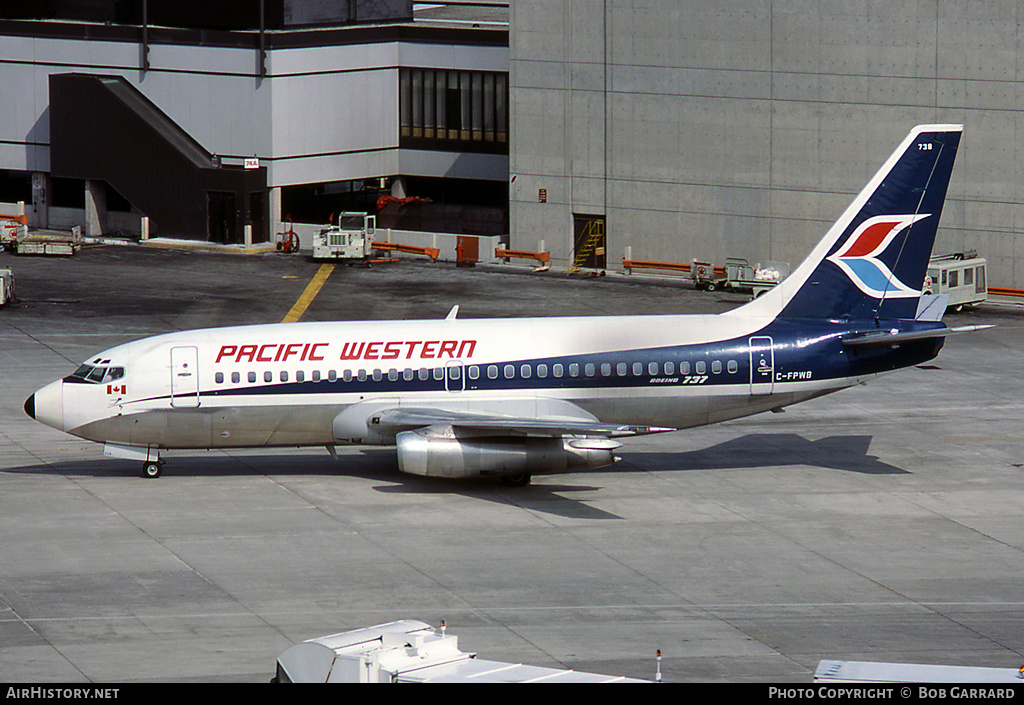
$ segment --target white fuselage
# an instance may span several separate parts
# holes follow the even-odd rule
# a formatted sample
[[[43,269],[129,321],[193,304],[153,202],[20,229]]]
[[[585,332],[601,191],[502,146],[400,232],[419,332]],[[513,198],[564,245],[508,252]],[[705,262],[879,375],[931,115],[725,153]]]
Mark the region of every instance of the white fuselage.
[[[605,423],[653,424],[683,428],[749,415],[849,386],[862,378],[827,378],[784,370],[778,360],[755,360],[749,340],[768,322],[759,316],[666,316],[485,319],[274,324],[171,333],[118,346],[91,358],[97,369],[123,368],[123,377],[89,383],[68,378],[36,393],[36,418],[80,437],[119,445],[176,448],[331,445],[337,443],[394,443],[394,437],[377,433],[365,421],[367,414],[334,422],[350,406],[426,407],[517,416],[563,416],[557,401],[566,401]],[[769,376],[757,375],[757,366],[771,365]]]

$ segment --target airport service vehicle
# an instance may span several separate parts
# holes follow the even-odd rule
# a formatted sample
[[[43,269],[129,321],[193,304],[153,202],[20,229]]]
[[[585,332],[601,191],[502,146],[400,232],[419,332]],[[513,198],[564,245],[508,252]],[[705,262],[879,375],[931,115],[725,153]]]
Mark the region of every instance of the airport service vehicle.
[[[364,260],[371,254],[373,238],[376,230],[375,225],[376,217],[362,213],[346,213],[339,215],[336,226],[333,222],[329,227],[323,228],[313,240],[312,253],[314,259],[355,260]]]
[[[973,306],[986,301],[988,293],[986,271],[987,264],[985,259],[977,257],[977,252],[970,252],[932,257],[928,268],[924,286],[924,293],[938,295],[946,294],[950,296],[948,307],[958,312],[966,306]]]
[[[93,355],[71,374],[38,390],[26,400],[25,411],[36,420],[79,437],[103,443],[106,455],[141,460],[146,476],[161,475],[161,450],[323,445],[333,454],[338,444],[395,445],[401,472],[450,478],[499,477],[510,484],[528,484],[532,475],[599,468],[615,462],[620,438],[693,427],[756,414],[825,395],[934,358],[949,334],[977,329],[977,325],[949,329],[939,320],[944,309],[921,291],[963,127],[958,125],[921,125],[910,132],[806,258],[790,275],[753,301],[719,315],[653,315],[459,320],[456,307],[444,320],[285,323],[176,332],[124,344]]]
[[[12,270],[8,268],[2,268],[0,271],[0,306],[3,306],[14,299],[14,276]]]

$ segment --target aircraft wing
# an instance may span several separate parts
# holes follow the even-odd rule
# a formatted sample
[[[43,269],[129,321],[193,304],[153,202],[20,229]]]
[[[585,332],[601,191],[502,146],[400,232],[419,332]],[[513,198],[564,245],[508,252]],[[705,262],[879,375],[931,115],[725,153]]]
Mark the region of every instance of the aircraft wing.
[[[432,427],[449,427],[477,431],[486,431],[501,435],[535,435],[556,437],[565,435],[600,436],[608,438],[632,436],[672,431],[677,429],[664,427],[624,424],[607,424],[594,420],[559,417],[517,417],[497,414],[427,408],[402,408],[385,409],[373,417],[370,422],[385,434]]]

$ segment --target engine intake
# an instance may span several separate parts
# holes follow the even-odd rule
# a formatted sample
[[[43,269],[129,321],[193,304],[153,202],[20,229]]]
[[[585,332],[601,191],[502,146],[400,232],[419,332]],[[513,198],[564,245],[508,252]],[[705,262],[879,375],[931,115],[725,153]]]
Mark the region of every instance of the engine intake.
[[[442,434],[435,429],[400,432],[396,437],[399,470],[406,473],[424,476],[456,478],[564,472],[576,469],[592,469],[612,464],[617,459],[612,452],[622,444],[603,438],[521,437],[477,437],[459,438],[449,429]]]

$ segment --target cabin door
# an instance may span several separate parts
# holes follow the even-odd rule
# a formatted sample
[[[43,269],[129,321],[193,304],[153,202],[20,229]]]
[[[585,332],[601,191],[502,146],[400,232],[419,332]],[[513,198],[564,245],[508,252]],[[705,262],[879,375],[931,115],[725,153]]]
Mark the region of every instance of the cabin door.
[[[750,387],[750,394],[755,396],[772,394],[774,381],[774,360],[773,341],[771,337],[763,336],[756,336],[749,338]]]
[[[199,406],[198,349],[194,346],[183,346],[171,348],[171,406],[177,408],[194,408]]]

